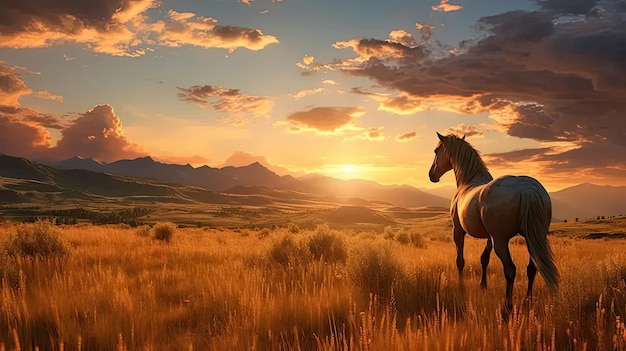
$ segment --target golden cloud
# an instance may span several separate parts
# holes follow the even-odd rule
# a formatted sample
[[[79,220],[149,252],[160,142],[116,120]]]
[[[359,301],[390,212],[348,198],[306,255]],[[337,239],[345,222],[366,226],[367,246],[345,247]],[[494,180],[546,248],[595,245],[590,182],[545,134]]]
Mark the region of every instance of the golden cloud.
[[[316,107],[309,110],[296,112],[287,116],[286,120],[290,124],[292,132],[313,131],[325,133],[336,133],[349,126],[353,125],[356,119],[364,114],[362,107]]]

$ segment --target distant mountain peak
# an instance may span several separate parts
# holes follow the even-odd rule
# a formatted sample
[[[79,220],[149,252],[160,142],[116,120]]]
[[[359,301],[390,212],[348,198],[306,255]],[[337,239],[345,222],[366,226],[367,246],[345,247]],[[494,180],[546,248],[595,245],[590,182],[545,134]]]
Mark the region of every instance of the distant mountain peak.
[[[142,161],[156,163],[156,161],[150,156],[146,156],[142,157],[139,157],[133,160],[136,161]]]

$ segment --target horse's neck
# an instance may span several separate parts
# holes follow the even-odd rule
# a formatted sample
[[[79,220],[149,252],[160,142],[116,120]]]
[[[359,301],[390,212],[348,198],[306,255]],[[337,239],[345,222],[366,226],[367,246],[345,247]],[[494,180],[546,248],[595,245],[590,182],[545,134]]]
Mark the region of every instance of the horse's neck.
[[[489,171],[485,169],[478,171],[471,179],[462,179],[460,172],[455,172],[456,181],[457,185],[457,190],[459,191],[462,189],[470,188],[488,183],[493,179],[493,178]]]

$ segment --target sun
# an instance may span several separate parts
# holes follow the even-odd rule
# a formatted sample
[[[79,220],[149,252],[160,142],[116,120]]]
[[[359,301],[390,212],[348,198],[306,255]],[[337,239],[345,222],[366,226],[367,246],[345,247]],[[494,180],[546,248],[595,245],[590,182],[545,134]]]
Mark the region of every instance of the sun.
[[[343,164],[342,168],[341,168],[344,173],[349,173],[347,174],[354,173],[356,170],[355,166],[348,164],[344,165]]]

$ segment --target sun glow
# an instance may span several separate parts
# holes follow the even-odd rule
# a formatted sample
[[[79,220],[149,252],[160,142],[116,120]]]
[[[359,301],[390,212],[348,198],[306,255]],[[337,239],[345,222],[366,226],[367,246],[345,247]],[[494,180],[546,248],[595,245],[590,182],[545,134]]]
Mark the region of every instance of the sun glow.
[[[355,172],[356,170],[355,166],[348,164],[347,165],[343,165],[341,169],[344,173],[350,174]]]

